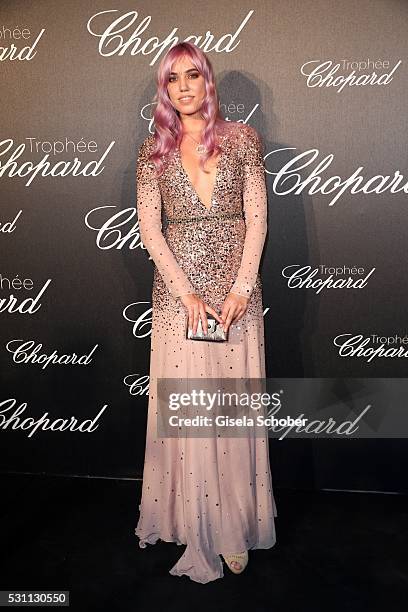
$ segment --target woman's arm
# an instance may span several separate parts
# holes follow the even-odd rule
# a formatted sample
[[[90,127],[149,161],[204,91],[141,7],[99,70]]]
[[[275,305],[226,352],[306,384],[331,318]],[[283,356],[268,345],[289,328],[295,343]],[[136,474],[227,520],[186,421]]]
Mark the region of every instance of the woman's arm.
[[[242,257],[240,267],[235,282],[229,291],[250,298],[256,281],[267,231],[267,197],[261,140],[255,129],[246,125],[244,129],[247,136],[244,143],[244,172],[243,203],[245,216],[246,232]]]
[[[147,249],[172,296],[176,299],[182,295],[196,292],[186,275],[179,265],[173,253],[170,249],[163,235],[161,227],[161,195],[158,182],[156,177],[154,164],[148,160],[150,136],[140,146],[137,162],[137,208],[140,236],[143,244]]]

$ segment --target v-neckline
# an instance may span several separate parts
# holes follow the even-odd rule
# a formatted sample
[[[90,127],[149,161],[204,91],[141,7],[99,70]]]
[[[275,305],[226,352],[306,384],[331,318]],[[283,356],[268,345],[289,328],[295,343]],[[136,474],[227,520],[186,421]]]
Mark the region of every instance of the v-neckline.
[[[223,149],[221,149],[220,155],[217,162],[216,167],[216,171],[215,178],[210,200],[210,206],[209,208],[203,203],[186,170],[183,165],[182,160],[180,148],[176,148],[177,156],[179,161],[180,167],[186,178],[189,184],[191,189],[197,198],[199,203],[205,208],[207,212],[211,212],[213,206],[213,202],[217,186],[220,167],[223,154]]]

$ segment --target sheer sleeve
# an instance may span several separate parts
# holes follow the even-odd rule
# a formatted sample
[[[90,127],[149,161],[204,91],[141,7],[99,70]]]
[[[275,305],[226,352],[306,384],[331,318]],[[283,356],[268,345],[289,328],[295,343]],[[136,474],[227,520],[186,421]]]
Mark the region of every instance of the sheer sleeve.
[[[176,299],[182,295],[196,292],[186,275],[179,265],[173,253],[170,249],[162,232],[161,215],[161,208],[162,204],[160,188],[155,173],[155,166],[148,158],[152,142],[152,137],[148,137],[142,144],[139,150],[136,173],[137,185],[137,211],[141,241],[149,253],[172,296]]]
[[[245,146],[243,163],[244,165],[243,204],[246,228],[246,232],[241,262],[236,279],[230,291],[249,298],[253,291],[259,270],[260,261],[265,241],[267,230],[267,196],[263,158],[262,143],[255,129],[249,126],[244,126],[247,133],[244,145]]]

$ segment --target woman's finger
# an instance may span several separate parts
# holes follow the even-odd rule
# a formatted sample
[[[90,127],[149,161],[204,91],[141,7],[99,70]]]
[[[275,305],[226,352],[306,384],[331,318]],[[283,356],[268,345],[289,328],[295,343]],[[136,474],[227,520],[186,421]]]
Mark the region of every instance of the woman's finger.
[[[192,327],[194,336],[197,332],[199,316],[199,310],[198,305],[194,305],[193,308],[193,322]]]
[[[232,321],[234,317],[236,312],[236,308],[235,306],[231,306],[228,312],[228,314],[225,322],[223,326],[225,331],[226,332],[227,332]]]
[[[199,310],[201,319],[201,323],[204,335],[205,334],[207,334],[208,328],[208,323],[207,319],[205,306],[203,302],[200,305]]]
[[[206,305],[207,311],[210,314],[220,323],[222,323],[222,319],[214,309],[208,305]]]
[[[245,308],[242,309],[241,308],[237,315],[233,321],[233,323],[235,323],[242,319],[247,309]]]
[[[193,307],[191,306],[189,307],[188,308],[188,326],[189,330],[192,330],[193,324]]]
[[[225,322],[227,318],[230,310],[232,306],[232,302],[227,298],[223,304],[221,313],[221,317]]]

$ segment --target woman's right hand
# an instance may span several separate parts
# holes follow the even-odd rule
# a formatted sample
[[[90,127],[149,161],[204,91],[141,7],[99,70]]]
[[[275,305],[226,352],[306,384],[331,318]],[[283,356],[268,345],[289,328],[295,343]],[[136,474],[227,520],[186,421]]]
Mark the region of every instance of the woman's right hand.
[[[188,312],[188,327],[193,330],[193,334],[196,334],[200,317],[201,319],[201,323],[204,334],[207,334],[208,329],[208,325],[206,313],[211,314],[216,320],[222,324],[224,324],[224,320],[218,314],[214,309],[207,304],[196,294],[184,294],[179,298],[187,310]]]

